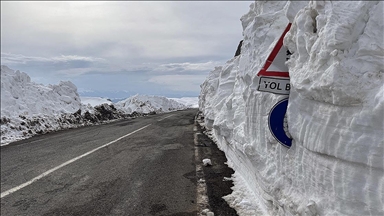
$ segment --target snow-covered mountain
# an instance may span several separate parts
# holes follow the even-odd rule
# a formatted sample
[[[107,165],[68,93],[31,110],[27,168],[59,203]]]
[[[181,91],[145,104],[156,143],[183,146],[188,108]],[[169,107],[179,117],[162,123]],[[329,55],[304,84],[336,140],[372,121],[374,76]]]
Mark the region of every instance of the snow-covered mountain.
[[[197,97],[183,97],[179,98],[168,98],[174,100],[180,103],[185,105],[186,106],[192,108],[198,108],[198,106],[199,98]]]
[[[69,81],[61,82],[57,85],[50,85],[46,86],[31,82],[30,78],[26,73],[13,70],[3,65],[1,67],[1,116],[0,120],[1,130],[1,146],[14,141],[27,138],[37,134],[41,134],[68,128],[72,128],[87,125],[99,124],[111,120],[123,118],[133,118],[140,115],[152,113],[167,112],[188,108],[186,106],[175,101],[164,97],[153,96],[137,95],[115,104],[105,98],[87,97],[80,98],[75,85]]]
[[[205,120],[205,125],[218,145],[226,154],[229,164],[235,171],[233,193],[225,197],[229,204],[236,209],[239,215],[384,215],[384,82],[384,41],[383,14],[384,2],[380,1],[312,1],[308,2],[300,1],[283,2],[275,1],[257,1],[250,6],[250,11],[241,18],[244,38],[241,55],[229,60],[224,66],[215,68],[202,85],[199,105]],[[288,96],[259,91],[260,77],[256,75],[262,68],[289,22],[293,24],[284,39],[284,45],[293,53],[287,62],[290,78],[290,90],[287,111],[287,136],[292,138],[291,147],[282,146],[271,133],[269,117],[276,104]]]

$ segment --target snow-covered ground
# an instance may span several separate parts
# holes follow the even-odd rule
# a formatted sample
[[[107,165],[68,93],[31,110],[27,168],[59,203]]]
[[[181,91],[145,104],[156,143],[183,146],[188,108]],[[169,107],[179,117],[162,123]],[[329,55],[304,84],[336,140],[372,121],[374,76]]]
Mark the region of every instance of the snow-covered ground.
[[[215,68],[202,85],[199,106],[212,137],[227,155],[228,164],[235,169],[233,193],[225,197],[229,204],[236,209],[239,215],[384,215],[384,58],[383,15],[384,1],[325,1],[294,1],[290,2],[268,1],[257,1],[250,6],[250,11],[241,18],[244,38],[241,55],[229,60],[224,66]],[[289,69],[291,88],[289,96],[287,112],[289,134],[293,138],[290,149],[280,144],[271,133],[268,124],[269,113],[275,104],[287,96],[258,91],[260,79],[257,75],[289,22],[293,24],[284,39],[284,45],[293,53],[287,64]]]
[[[3,65],[1,67],[1,116],[0,120],[1,130],[1,145],[5,145],[17,140],[25,139],[36,134],[40,134],[63,129],[96,124],[122,118],[131,118],[145,114],[153,114],[161,112],[168,112],[188,108],[185,105],[164,97],[156,96],[136,95],[115,104],[105,98],[89,97],[79,97],[76,86],[69,81],[61,82],[57,85],[50,85],[46,86],[31,82],[30,78],[26,73],[13,70]]]

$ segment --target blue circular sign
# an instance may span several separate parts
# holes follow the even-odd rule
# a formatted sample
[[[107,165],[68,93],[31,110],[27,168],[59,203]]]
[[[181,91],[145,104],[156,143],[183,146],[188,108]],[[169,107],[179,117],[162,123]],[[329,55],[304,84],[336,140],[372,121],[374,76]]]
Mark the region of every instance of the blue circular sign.
[[[275,138],[277,140],[284,146],[290,148],[292,143],[292,139],[289,137],[284,129],[284,121],[288,103],[288,98],[285,98],[274,105],[274,106],[271,110],[269,116],[269,128],[272,134]]]

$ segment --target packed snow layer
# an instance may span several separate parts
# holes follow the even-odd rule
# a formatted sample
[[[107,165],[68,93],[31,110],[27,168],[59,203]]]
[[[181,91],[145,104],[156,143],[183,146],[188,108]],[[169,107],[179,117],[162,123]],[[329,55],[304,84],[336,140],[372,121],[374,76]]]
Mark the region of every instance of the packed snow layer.
[[[134,113],[132,112],[142,113],[146,114],[155,112],[156,113],[168,112],[173,111],[185,109],[188,108],[184,105],[176,101],[162,96],[144,95],[135,95],[124,100],[117,102],[115,105],[117,109],[120,109],[127,113]]]
[[[219,146],[227,155],[228,164],[235,169],[234,193],[224,197],[240,215],[384,215],[384,62],[383,13],[384,3],[379,1],[301,2],[257,1],[250,6],[250,11],[241,18],[244,38],[241,55],[230,60],[223,67],[216,67],[202,85],[199,106],[205,117],[205,126],[211,130],[212,136]],[[287,96],[257,91],[259,80],[258,74],[289,21],[293,25],[284,39],[284,44],[293,53],[287,64],[289,68],[291,87],[287,112],[289,132],[293,138],[292,147],[288,149],[280,144],[271,134],[268,127],[268,116],[271,109],[276,103]]]
[[[198,108],[198,106],[199,98],[197,97],[183,97],[179,98],[168,98],[174,100],[190,108]]]
[[[81,108],[81,101],[77,91],[77,87],[72,83],[68,81],[64,82],[62,81],[57,85],[52,85],[46,86],[37,84],[31,81],[30,77],[26,73],[12,70],[6,66],[2,65],[1,68],[1,116],[13,117],[21,115],[28,116],[35,116],[43,113],[46,115],[53,115],[74,112]],[[37,103],[40,101],[47,101],[47,103]]]
[[[81,102],[83,104],[88,105],[88,104],[92,106],[93,107],[100,105],[105,103],[109,105],[113,104],[112,101],[106,98],[98,97],[86,97],[80,96]]]

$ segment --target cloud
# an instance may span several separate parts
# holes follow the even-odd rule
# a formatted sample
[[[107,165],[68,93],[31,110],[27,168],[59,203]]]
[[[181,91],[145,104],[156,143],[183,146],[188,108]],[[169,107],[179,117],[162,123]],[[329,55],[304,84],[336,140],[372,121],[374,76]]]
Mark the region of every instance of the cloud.
[[[59,70],[56,72],[59,74],[63,74],[67,76],[78,76],[89,73],[93,72],[100,72],[100,69],[98,68],[71,68],[67,69]]]
[[[53,63],[66,62],[74,61],[81,62],[96,62],[105,61],[104,59],[100,58],[90,57],[86,56],[68,55],[64,55],[46,58],[46,57],[31,56],[27,56],[19,54],[5,53],[1,52],[1,58],[2,64],[26,64],[30,62],[43,62],[47,63],[49,62]]]
[[[152,77],[147,81],[154,83],[165,86],[165,87],[175,91],[194,92],[199,92],[200,90],[200,84],[205,80],[206,76],[207,75],[162,75],[160,76],[156,76]]]
[[[51,54],[60,53],[66,54],[73,53],[82,56],[90,50],[97,50],[96,55],[103,58],[110,57],[124,59],[161,58],[187,57],[200,56],[222,55],[226,52],[216,52],[220,49],[231,47],[230,56],[236,48],[238,42],[241,38],[241,30],[240,17],[250,3],[242,2],[137,2],[130,1],[113,2],[2,2],[2,49],[8,52],[32,55],[31,52],[43,52]],[[239,11],[238,15],[234,18],[234,11]],[[229,26],[237,26],[237,29],[229,28]],[[229,42],[236,38],[236,43]]]
[[[169,63],[160,65],[156,70],[167,71],[180,71],[178,72],[187,71],[202,71],[206,72],[212,70],[215,66],[222,65],[223,62],[219,62],[209,61],[208,62],[198,63],[192,63],[188,62],[180,63]]]
[[[55,73],[71,76],[78,76],[91,73],[93,74],[110,73],[108,74],[117,73],[146,73],[150,74],[153,73],[157,74],[182,73],[188,74],[199,73],[206,73],[213,69],[214,67],[222,64],[222,62],[216,61],[211,61],[199,63],[186,62],[178,63],[167,63],[163,64],[159,63],[141,63],[136,64],[113,62],[98,57],[71,55],[64,55],[51,57],[27,56],[19,54],[7,53],[1,53],[1,60],[3,64],[20,67],[22,65],[28,65],[32,67],[37,67],[44,71],[55,71]]]
[[[117,1],[113,2],[97,1],[93,2],[83,1],[40,2],[32,1],[3,1],[1,5],[1,63],[30,74],[32,80],[38,80],[46,84],[66,80],[74,81],[79,89],[88,89],[96,92],[129,90],[131,92],[141,92],[149,94],[184,94],[180,91],[192,91],[195,96],[200,90],[199,86],[204,80],[209,71],[233,57],[239,42],[242,38],[242,29],[240,17],[249,10],[251,2],[241,1],[206,2],[180,1],[157,2]]]

